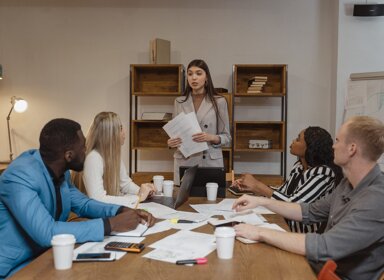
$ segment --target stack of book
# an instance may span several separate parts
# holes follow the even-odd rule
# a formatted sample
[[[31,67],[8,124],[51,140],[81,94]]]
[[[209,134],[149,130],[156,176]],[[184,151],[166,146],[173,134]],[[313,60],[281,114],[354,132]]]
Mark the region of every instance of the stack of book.
[[[263,88],[267,82],[268,77],[266,76],[255,76],[248,80],[248,86],[247,93],[263,93]]]

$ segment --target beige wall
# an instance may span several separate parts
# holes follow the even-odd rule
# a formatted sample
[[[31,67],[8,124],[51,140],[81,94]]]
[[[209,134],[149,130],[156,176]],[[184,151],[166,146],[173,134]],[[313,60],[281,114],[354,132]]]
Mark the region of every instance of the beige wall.
[[[288,145],[301,129],[309,125],[320,125],[329,130],[334,107],[331,103],[331,78],[333,37],[332,0],[297,0],[293,1],[275,0],[208,0],[183,1],[177,0],[160,1],[152,0],[135,1],[111,0],[50,0],[0,0],[0,61],[4,69],[4,79],[0,83],[0,120],[0,160],[7,159],[8,151],[5,118],[9,109],[9,98],[14,95],[21,96],[27,99],[30,107],[25,114],[13,113],[11,121],[14,149],[17,154],[28,148],[37,147],[40,129],[49,120],[56,117],[65,117],[75,119],[81,123],[85,132],[95,114],[102,110],[112,110],[119,114],[126,124],[129,119],[129,65],[136,63],[149,63],[148,41],[155,37],[171,40],[171,62],[185,65],[193,58],[203,58],[208,62],[216,86],[231,89],[232,65],[242,63],[288,63]],[[290,155],[288,167],[296,160]],[[170,168],[169,162],[164,168]]]

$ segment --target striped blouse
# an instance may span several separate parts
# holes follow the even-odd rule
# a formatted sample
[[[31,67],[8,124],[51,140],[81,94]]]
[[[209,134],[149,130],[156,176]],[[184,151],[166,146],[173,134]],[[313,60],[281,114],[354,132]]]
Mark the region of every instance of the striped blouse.
[[[322,197],[326,194],[332,192],[335,186],[335,174],[331,168],[325,165],[310,168],[303,172],[303,167],[300,161],[297,161],[292,169],[289,177],[283,185],[273,192],[272,198],[283,201],[300,203],[304,202],[309,203],[314,201]],[[305,225],[300,222],[286,219],[287,222],[292,232],[299,232],[303,233],[312,232],[318,232],[322,223],[317,223],[309,225]]]

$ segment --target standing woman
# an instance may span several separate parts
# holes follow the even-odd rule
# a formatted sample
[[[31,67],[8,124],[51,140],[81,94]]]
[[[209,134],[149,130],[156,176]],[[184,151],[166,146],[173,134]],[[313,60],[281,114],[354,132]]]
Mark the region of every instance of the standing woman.
[[[175,184],[180,185],[179,170],[179,166],[192,166],[197,164],[201,167],[223,167],[224,164],[221,146],[228,146],[231,142],[231,138],[229,126],[228,107],[226,100],[224,97],[216,93],[214,87],[208,66],[203,60],[197,59],[190,62],[187,68],[187,85],[185,90],[183,96],[176,98],[174,105],[174,111],[173,118],[182,112],[186,113],[195,112],[202,131],[203,132],[192,135],[194,142],[207,142],[209,149],[204,151],[194,154],[186,159],[178,149],[174,154],[174,178]],[[167,141],[169,148],[176,148],[180,146],[181,142],[181,138],[172,138]]]
[[[121,205],[133,208],[138,200],[142,201],[152,194],[154,190],[153,184],[142,184],[141,187],[135,184],[127,174],[126,168],[121,158],[121,147],[125,141],[125,130],[117,114],[112,112],[100,112],[94,119],[86,138],[86,157],[83,172],[83,181],[86,192],[89,197],[103,202]]]

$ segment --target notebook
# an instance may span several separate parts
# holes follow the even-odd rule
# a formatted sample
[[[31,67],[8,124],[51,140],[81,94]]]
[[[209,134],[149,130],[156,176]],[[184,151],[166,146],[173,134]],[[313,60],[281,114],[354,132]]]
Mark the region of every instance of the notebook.
[[[186,201],[188,200],[192,186],[196,173],[198,167],[197,165],[186,169],[183,176],[179,176],[181,177],[181,183],[176,199],[172,197],[160,196],[154,196],[144,201],[143,203],[150,202],[155,202],[169,207],[173,209],[177,209],[180,206]]]
[[[218,190],[217,197],[224,198],[225,196],[226,185],[226,181],[225,177],[226,173],[224,167],[198,167],[195,178],[193,182],[191,191],[189,196],[200,197],[207,197],[206,190],[206,183],[211,182],[216,182],[219,186]],[[185,170],[189,168],[188,166],[180,166],[179,170],[180,172],[180,176],[183,176]]]

